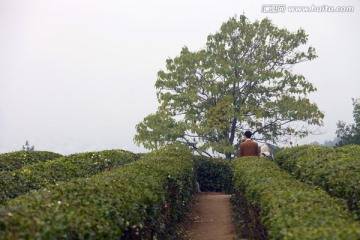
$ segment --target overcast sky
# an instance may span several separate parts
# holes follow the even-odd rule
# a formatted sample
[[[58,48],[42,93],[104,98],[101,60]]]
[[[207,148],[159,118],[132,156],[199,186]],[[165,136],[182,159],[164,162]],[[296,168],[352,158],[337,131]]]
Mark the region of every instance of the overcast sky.
[[[135,152],[145,152],[143,148],[136,146],[133,142],[135,127],[145,116],[156,111],[157,105],[155,84],[157,72],[165,67],[165,59],[177,56],[183,46],[188,46],[190,50],[199,50],[205,46],[207,35],[218,31],[222,23],[236,15],[244,14],[252,21],[268,17],[279,27],[294,31],[303,27],[309,36],[309,44],[315,48],[319,57],[313,61],[300,64],[293,71],[303,74],[319,90],[309,96],[325,114],[323,134],[308,137],[304,142],[334,140],[337,120],[353,123],[351,98],[360,97],[360,1],[291,1],[292,6],[354,6],[354,12],[341,13],[327,12],[290,12],[287,7],[284,13],[264,13],[271,8],[263,4],[282,4],[290,1],[258,1],[224,0],[220,1],[178,0],[157,0],[153,1],[137,0],[0,0],[0,152],[19,151],[27,139],[38,150],[48,150],[64,154],[107,149],[123,149]]]

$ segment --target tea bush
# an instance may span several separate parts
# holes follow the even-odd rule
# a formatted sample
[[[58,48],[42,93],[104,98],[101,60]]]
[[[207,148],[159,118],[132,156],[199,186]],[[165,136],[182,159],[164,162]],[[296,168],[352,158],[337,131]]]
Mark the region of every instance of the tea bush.
[[[88,178],[76,179],[65,182],[60,182],[53,186],[29,193],[9,201],[7,206],[0,207],[0,239],[135,239],[168,239],[167,235],[173,224],[182,216],[193,193],[193,185],[195,178],[195,173],[192,155],[188,152],[177,149],[163,149],[142,156],[140,160],[130,163],[120,168],[115,168],[111,171],[107,171]]]
[[[29,164],[40,162],[44,162],[48,160],[56,159],[57,158],[62,157],[62,155],[55,153],[47,151],[17,151],[15,152],[0,154],[0,172],[3,171],[10,171],[18,169],[23,167]]]
[[[211,191],[219,192],[223,192],[232,193],[232,176],[233,178],[232,171],[230,161],[225,159],[215,159],[203,157],[196,157],[195,166],[196,164],[196,177],[198,182],[200,186],[201,191],[206,192],[213,192]]]
[[[356,218],[360,219],[360,145],[350,145],[342,147],[334,148],[307,145],[305,146],[291,148],[287,148],[277,153],[275,161],[284,169],[300,180],[310,184],[316,185],[322,188],[331,195],[336,197],[343,198],[347,201],[348,207],[352,210]]]
[[[35,189],[39,189],[49,184],[54,184],[59,181],[65,181],[74,178],[84,178],[101,172],[105,170],[109,170],[114,167],[121,166],[137,159],[137,155],[128,151],[118,150],[104,150],[106,151],[82,153],[72,155],[67,157],[63,157],[48,161],[31,164],[17,170],[0,172],[0,204],[4,203],[8,200],[28,192]]]
[[[353,219],[343,200],[330,197],[326,192],[321,189],[300,182],[296,180],[290,175],[279,168],[276,163],[255,157],[243,157],[235,161],[233,165],[234,177],[234,186],[238,195],[244,196],[247,204],[253,209],[258,210],[257,215],[262,226],[266,229],[265,234],[270,239],[360,239],[360,223]],[[256,216],[252,212],[251,216]]]

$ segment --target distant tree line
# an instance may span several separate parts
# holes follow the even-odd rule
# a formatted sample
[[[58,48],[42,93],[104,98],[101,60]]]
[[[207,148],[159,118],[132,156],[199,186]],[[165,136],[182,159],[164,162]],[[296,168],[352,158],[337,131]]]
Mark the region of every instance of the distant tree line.
[[[22,146],[22,149],[25,151],[34,151],[35,149],[35,147],[34,146],[30,146],[28,139],[25,144],[25,145]]]
[[[335,147],[353,144],[360,144],[360,99],[358,98],[356,99],[352,98],[353,110],[354,123],[352,124],[347,124],[346,122],[342,121],[338,121],[337,124],[336,137],[332,140],[330,140],[326,141],[322,144],[316,141],[314,141],[310,143],[311,145],[320,146],[331,147]]]
[[[313,145],[318,146],[333,147],[337,146],[337,142],[338,143],[340,139],[337,137],[336,137],[332,140],[327,140],[323,143],[322,144],[316,141],[311,142],[310,144]]]
[[[352,101],[353,107],[353,111],[354,123],[352,124],[347,124],[343,121],[338,121],[337,126],[336,134],[339,139],[339,142],[335,145],[337,146],[341,146],[351,144],[360,144],[360,100],[359,98],[355,99],[353,97]]]

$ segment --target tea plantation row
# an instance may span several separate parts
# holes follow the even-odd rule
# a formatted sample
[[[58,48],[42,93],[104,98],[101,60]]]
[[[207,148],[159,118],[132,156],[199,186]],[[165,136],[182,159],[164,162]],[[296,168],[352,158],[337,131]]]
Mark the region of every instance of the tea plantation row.
[[[298,181],[289,174],[280,169],[276,163],[257,157],[245,157],[236,160],[233,165],[234,177],[235,198],[233,198],[237,210],[238,217],[242,230],[246,229],[247,233],[246,239],[360,239],[360,223],[356,221],[348,210],[344,201],[331,197],[323,190],[307,184]]]
[[[18,151],[16,152],[15,152],[0,154],[0,172],[3,171],[10,171],[18,169],[32,163],[43,162],[61,157],[62,155],[55,153],[47,151]]]
[[[140,160],[132,162],[122,167],[113,169],[85,178],[79,178],[55,184],[29,193],[8,201],[5,206],[0,207],[0,239],[162,239],[172,229],[172,225],[178,220],[185,211],[193,193],[195,177],[195,171],[192,159],[193,155],[188,152],[177,149],[163,149],[142,156]]]
[[[360,219],[360,146],[356,145],[333,148],[307,145],[298,147],[284,149],[277,154],[275,159],[278,165],[290,173],[296,178],[304,182],[321,187],[332,196],[345,199],[349,207],[357,219]]]
[[[99,152],[92,152],[75,154],[65,157],[56,158],[52,160],[46,160],[39,161],[33,160],[34,163],[26,165],[19,169],[11,171],[4,171],[0,172],[0,204],[4,203],[8,200],[28,192],[31,190],[39,189],[49,184],[54,184],[59,181],[66,181],[75,178],[85,178],[111,168],[121,166],[138,158],[136,154],[127,151],[119,150],[106,150]],[[35,160],[39,155],[42,156],[42,152],[33,152],[32,156]],[[27,154],[31,154],[29,150],[27,153],[21,152],[13,153],[13,155],[20,154],[20,155]]]
[[[234,193],[232,199],[237,217],[236,225],[242,230],[246,229],[246,236],[240,236],[249,239],[360,239],[360,224],[347,209],[345,201],[331,197],[322,189],[296,180],[292,177],[300,174],[288,174],[275,163],[261,158],[251,157],[237,159],[232,162],[203,158],[193,155],[185,149],[168,147],[144,155],[136,161],[138,156],[124,151],[125,159],[120,161],[131,162],[119,168],[109,163],[110,156],[120,154],[114,150],[101,152],[97,155],[86,153],[69,156],[74,167],[65,167],[71,163],[60,164],[66,157],[42,163],[32,164],[18,170],[1,172],[1,174],[18,173],[14,176],[25,176],[26,181],[40,189],[7,201],[0,209],[0,239],[176,239],[173,234],[174,226],[184,215],[194,194],[195,181],[199,182],[202,191],[220,191]],[[289,158],[295,155],[300,157],[300,152],[308,147],[292,148],[293,153],[288,149],[276,156],[283,166],[292,164]],[[44,176],[39,179],[46,179],[42,185],[35,181],[38,171],[42,175],[41,170]],[[52,180],[51,175],[56,176],[60,172],[68,176]],[[340,156],[349,156],[345,153],[340,151]],[[76,175],[78,171],[85,171],[80,175]],[[28,173],[32,174],[30,178],[26,177]],[[60,160],[59,164],[53,164]],[[316,164],[311,167],[312,171]]]

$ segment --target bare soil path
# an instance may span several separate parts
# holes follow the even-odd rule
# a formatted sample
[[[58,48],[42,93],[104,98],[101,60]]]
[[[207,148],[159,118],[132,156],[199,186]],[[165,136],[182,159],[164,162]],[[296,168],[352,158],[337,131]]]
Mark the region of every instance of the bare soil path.
[[[190,224],[188,227],[187,235],[186,239],[193,240],[230,240],[237,239],[236,231],[231,220],[232,218],[230,198],[231,195],[220,193],[201,193],[197,195],[197,200],[190,213]]]

